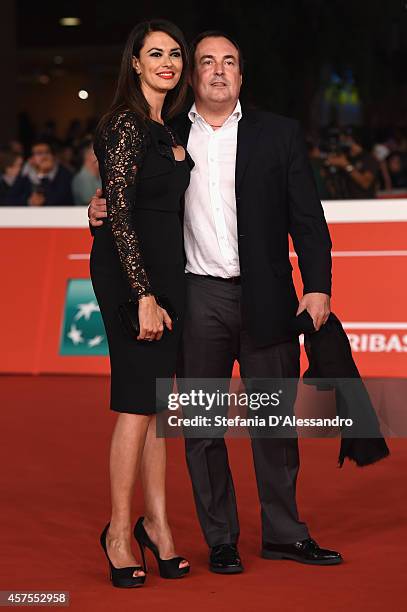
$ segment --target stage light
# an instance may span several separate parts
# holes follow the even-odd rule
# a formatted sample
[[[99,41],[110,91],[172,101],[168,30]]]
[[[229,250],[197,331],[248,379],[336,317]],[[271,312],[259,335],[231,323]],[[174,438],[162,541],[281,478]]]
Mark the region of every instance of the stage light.
[[[66,27],[70,27],[79,26],[81,23],[81,19],[77,17],[61,17],[59,21],[60,25]]]
[[[50,82],[50,78],[48,75],[44,74],[38,76],[38,82],[44,85],[46,85]]]
[[[65,59],[61,56],[59,55],[55,55],[57,56],[54,56],[54,63],[58,65],[62,64],[64,60]]]
[[[79,90],[78,95],[79,98],[83,100],[84,100],[88,99],[89,95],[89,93],[85,90]]]

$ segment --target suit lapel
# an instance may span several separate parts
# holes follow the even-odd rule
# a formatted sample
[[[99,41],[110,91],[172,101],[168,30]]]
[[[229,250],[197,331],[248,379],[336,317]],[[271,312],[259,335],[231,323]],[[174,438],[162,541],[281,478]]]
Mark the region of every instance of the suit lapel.
[[[261,128],[261,124],[254,114],[249,111],[245,111],[238,125],[237,148],[236,158],[235,181],[235,190],[237,194],[241,184],[254,147],[255,147],[257,138]],[[186,112],[185,113],[176,118],[173,124],[182,142],[187,146],[191,126],[191,122]]]
[[[237,194],[238,192],[246,170],[247,165],[249,162],[252,151],[257,139],[260,128],[260,123],[252,114],[244,112],[238,124],[237,149],[236,161],[235,182],[235,189]]]

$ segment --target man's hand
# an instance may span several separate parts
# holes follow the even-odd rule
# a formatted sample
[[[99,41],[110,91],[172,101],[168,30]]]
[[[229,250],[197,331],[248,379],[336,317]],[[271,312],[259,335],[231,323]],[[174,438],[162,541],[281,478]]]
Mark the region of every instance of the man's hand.
[[[97,227],[103,225],[103,218],[107,218],[107,213],[106,200],[102,196],[102,189],[97,189],[95,194],[92,198],[88,208],[88,216],[90,223],[93,227]]]
[[[343,154],[332,154],[334,155],[329,155],[327,158],[327,163],[338,168],[342,168],[342,169],[346,168],[346,166],[350,164],[350,163],[347,157]]]
[[[330,296],[326,294],[314,292],[312,293],[305,294],[300,301],[297,312],[297,315],[306,309],[312,318],[316,332],[318,331],[323,324],[327,321],[330,313]]]
[[[31,206],[37,207],[42,206],[45,204],[45,198],[44,194],[36,191],[34,191],[28,199],[28,205]]]

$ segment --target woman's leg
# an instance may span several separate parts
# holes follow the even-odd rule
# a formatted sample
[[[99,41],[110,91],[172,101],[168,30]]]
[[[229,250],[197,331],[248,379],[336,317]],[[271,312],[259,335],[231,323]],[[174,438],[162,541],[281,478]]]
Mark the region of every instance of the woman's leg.
[[[165,438],[156,438],[156,417],[154,416],[150,421],[147,433],[142,460],[141,467],[145,506],[145,513],[144,526],[151,540],[157,545],[162,559],[168,559],[176,556],[174,545],[167,517],[166,506],[166,492],[165,488],[166,472],[166,443]],[[188,565],[187,560],[180,563],[179,567],[184,567]]]
[[[132,533],[131,510],[135,482],[140,470],[140,466],[147,433],[151,416],[121,413],[117,419],[111,442],[110,457],[110,471],[112,512],[109,529],[107,535],[107,551],[113,565],[118,568],[138,565],[131,549]],[[135,571],[134,576],[143,575],[145,572]]]

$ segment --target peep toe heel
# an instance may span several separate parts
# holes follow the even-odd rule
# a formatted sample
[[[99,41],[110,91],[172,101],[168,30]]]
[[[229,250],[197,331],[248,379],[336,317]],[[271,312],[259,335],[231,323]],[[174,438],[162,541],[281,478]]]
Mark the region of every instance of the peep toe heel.
[[[148,548],[154,555],[156,559],[160,575],[163,578],[172,579],[181,578],[187,575],[190,570],[190,566],[180,568],[179,565],[182,561],[187,561],[183,557],[177,556],[167,560],[160,559],[158,548],[152,541],[145,530],[143,523],[144,517],[140,517],[137,522],[134,528],[134,536],[139,545],[143,563],[144,570],[147,574],[147,567],[145,553],[145,548]]]
[[[108,523],[100,536],[100,542],[109,564],[109,577],[113,585],[113,586],[121,588],[131,588],[140,587],[145,583],[146,576],[135,576],[133,575],[135,571],[143,571],[146,573],[145,569],[139,565],[121,568],[116,568],[112,563],[107,553],[106,538],[110,523]]]

